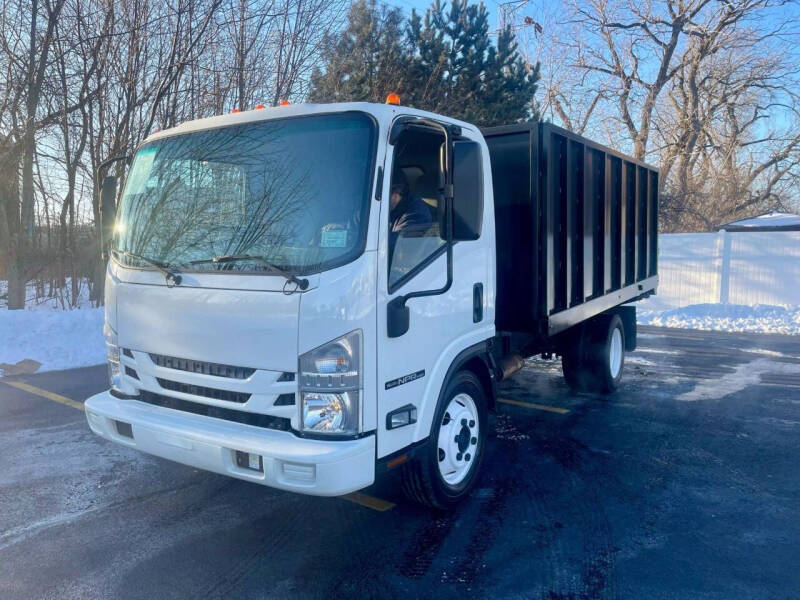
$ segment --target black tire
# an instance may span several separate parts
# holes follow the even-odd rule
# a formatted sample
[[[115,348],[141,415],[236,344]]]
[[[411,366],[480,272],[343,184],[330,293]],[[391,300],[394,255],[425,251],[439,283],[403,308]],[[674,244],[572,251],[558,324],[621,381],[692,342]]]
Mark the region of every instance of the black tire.
[[[404,466],[402,472],[402,485],[405,495],[414,502],[440,509],[451,509],[467,496],[477,481],[486,446],[488,424],[487,419],[487,400],[485,392],[478,378],[470,371],[464,370],[456,373],[447,384],[438,402],[428,442],[419,456]],[[440,428],[451,400],[461,393],[467,393],[472,399],[478,414],[478,432],[476,445],[470,445],[468,449],[475,448],[470,459],[471,465],[464,479],[455,485],[449,484],[443,477],[439,468],[439,438]]]
[[[574,337],[562,353],[562,369],[568,386],[575,392],[586,392],[608,394],[614,392],[620,385],[624,369],[624,358],[625,338],[624,327],[618,314],[603,314],[586,323]],[[617,329],[619,333],[617,344],[619,367],[616,375],[612,371],[612,348],[614,333]]]

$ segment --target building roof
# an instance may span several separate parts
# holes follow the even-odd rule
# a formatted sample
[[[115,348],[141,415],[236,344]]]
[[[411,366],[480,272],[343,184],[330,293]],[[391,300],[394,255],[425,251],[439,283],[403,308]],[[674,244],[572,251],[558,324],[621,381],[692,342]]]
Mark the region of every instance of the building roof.
[[[800,231],[800,215],[789,213],[773,211],[754,217],[732,222],[721,226],[719,230],[732,231]]]

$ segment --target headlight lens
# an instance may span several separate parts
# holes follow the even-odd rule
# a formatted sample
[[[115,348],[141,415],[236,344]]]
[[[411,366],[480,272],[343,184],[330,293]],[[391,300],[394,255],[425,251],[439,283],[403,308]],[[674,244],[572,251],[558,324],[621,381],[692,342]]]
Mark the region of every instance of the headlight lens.
[[[361,409],[360,405],[362,384],[361,351],[361,331],[357,330],[317,348],[301,356],[299,362],[300,425],[302,430],[316,433],[355,434],[361,429]]]
[[[354,433],[358,431],[358,413],[359,391],[350,391],[341,393],[302,392],[303,420],[303,426],[306,430],[325,433],[341,433],[345,432]]]
[[[103,330],[106,345],[108,368],[109,384],[111,388],[119,391],[121,387],[120,353],[118,344],[117,333],[105,322]]]

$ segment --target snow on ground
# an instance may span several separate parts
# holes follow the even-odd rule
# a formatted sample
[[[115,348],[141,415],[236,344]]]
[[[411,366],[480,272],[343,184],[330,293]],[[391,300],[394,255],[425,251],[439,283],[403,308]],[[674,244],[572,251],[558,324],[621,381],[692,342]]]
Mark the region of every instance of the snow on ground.
[[[62,288],[55,288],[51,290],[49,284],[44,284],[44,288],[41,292],[41,297],[37,299],[35,284],[29,283],[26,287],[26,310],[58,310],[70,308],[72,279],[66,278],[66,285]],[[78,298],[75,308],[84,309],[93,307],[90,297],[88,282],[84,279],[78,282]],[[0,310],[5,310],[7,306],[7,281],[0,279]]]
[[[691,329],[737,332],[770,333],[800,335],[800,306],[792,306],[788,307],[768,305],[749,306],[730,304],[697,304],[689,306],[660,311],[653,311],[641,307],[637,308],[637,319],[640,324]]]
[[[83,308],[72,310],[61,310],[62,302],[56,297],[38,303],[33,302],[34,293],[30,287],[27,296],[29,300],[24,310],[8,311],[5,306],[6,281],[0,281],[0,328],[0,363],[14,364],[24,359],[31,359],[41,363],[40,371],[57,370],[105,363],[106,357],[102,330],[104,314],[104,308],[92,308],[88,296],[88,288],[84,285],[81,290],[79,304]]]
[[[105,348],[102,334],[103,308],[92,308],[88,296],[88,287],[82,284],[78,304],[81,308],[73,310],[61,310],[67,304],[61,296],[35,302],[33,288],[29,288],[26,310],[11,311],[5,310],[6,281],[0,281],[0,363],[14,364],[24,359],[32,359],[41,363],[40,371],[57,370],[105,363]],[[645,301],[637,306],[638,323],[648,325],[719,331],[773,333],[800,335],[800,306],[789,307],[766,305],[700,304],[660,311],[649,309]]]

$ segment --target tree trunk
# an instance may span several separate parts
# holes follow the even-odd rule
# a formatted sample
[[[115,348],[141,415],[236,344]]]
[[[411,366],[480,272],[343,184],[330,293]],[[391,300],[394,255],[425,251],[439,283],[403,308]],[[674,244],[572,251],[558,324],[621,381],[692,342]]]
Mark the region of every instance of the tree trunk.
[[[18,148],[9,141],[4,146],[0,163],[0,251],[5,256],[8,287],[7,307],[12,310],[25,308],[25,285],[19,235],[20,231],[19,160]]]
[[[22,262],[15,253],[10,258],[8,273],[8,287],[7,308],[10,310],[20,310],[24,308],[26,299],[25,280]]]

